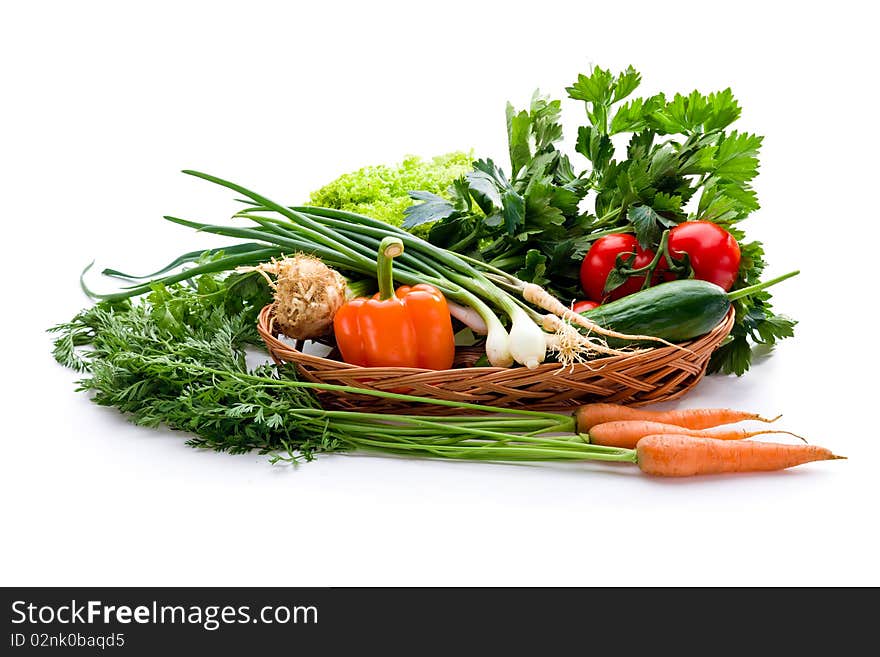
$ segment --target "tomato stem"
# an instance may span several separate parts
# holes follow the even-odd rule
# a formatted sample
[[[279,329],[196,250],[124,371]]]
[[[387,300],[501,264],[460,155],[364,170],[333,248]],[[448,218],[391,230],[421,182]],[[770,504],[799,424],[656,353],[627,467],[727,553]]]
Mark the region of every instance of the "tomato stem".
[[[656,252],[651,261],[647,265],[638,268],[620,267],[619,271],[628,277],[645,273],[645,277],[640,289],[646,289],[650,287],[654,272],[659,265],[662,258],[665,257],[667,264],[669,270],[680,274],[689,273],[690,268],[689,263],[688,254],[685,252],[679,260],[674,260],[670,254],[668,245],[670,230],[668,229],[663,232]]]
[[[626,272],[631,276],[636,274],[645,273],[644,280],[641,287],[642,291],[650,286],[654,271],[659,264],[660,260],[667,251],[669,232],[668,228],[662,234],[658,248],[651,261],[646,266]]]

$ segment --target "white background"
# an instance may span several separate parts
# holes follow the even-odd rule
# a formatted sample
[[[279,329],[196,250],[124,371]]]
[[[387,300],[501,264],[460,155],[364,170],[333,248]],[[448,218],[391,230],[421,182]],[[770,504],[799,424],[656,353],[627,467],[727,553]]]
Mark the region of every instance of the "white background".
[[[876,410],[876,264],[878,114],[876,24],[862,3],[554,3],[362,3],[172,2],[37,2],[4,4],[0,14],[0,159],[5,300],[3,314],[0,584],[9,585],[832,585],[879,585],[877,507],[880,496]],[[265,457],[224,455],[188,449],[181,434],[137,428],[73,391],[76,376],[52,362],[45,327],[67,319],[87,303],[76,282],[84,263],[141,271],[211,239],[161,221],[162,214],[216,220],[232,213],[231,195],[177,172],[192,167],[237,180],[282,201],[296,202],[338,174],[360,166],[465,148],[505,161],[504,102],[523,105],[537,86],[556,95],[592,62],[618,70],[631,63],[644,74],[643,93],[733,88],[744,109],[739,128],[766,135],[757,187],[763,207],[745,227],[766,244],[771,275],[800,267],[802,275],[776,289],[777,308],[800,319],[797,334],[743,378],[711,376],[679,405],[719,405],[785,415],[784,425],[851,458],[773,474],[659,482],[622,467],[497,465],[331,455],[299,468],[271,466]],[[583,109],[567,100],[566,124],[576,126]]]

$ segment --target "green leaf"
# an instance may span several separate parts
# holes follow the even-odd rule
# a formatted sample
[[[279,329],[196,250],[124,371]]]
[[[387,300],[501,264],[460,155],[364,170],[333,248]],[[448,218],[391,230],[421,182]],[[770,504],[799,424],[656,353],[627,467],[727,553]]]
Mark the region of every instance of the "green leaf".
[[[272,301],[273,294],[266,280],[257,272],[247,272],[245,273],[233,273],[223,280],[225,286],[224,295],[224,310],[230,315],[241,312],[244,307],[249,307],[261,308]]]
[[[588,236],[583,237],[570,240],[569,252],[570,258],[580,263],[583,259],[594,243],[595,239]]]
[[[581,126],[578,130],[578,135],[575,150],[580,153],[590,160],[594,169],[601,172],[608,166],[614,154],[613,144],[608,136],[601,133],[591,126]]]
[[[515,235],[516,229],[524,223],[525,213],[525,203],[523,197],[511,188],[504,192],[502,199],[502,213],[506,230],[509,235]]]
[[[604,70],[596,65],[590,75],[579,74],[576,82],[571,86],[566,88],[570,98],[596,104],[607,104],[611,99],[614,78],[610,71]]]
[[[718,372],[740,376],[750,369],[751,357],[751,348],[745,336],[737,336],[714,351],[710,359],[708,369],[710,373]]]
[[[689,94],[686,104],[687,109],[686,118],[687,123],[691,131],[698,131],[704,128],[704,124],[711,114],[712,109],[709,102],[709,99],[698,91],[694,90]]]
[[[756,192],[748,184],[727,184],[723,183],[718,185],[718,189],[726,196],[736,201],[738,207],[743,217],[749,213],[760,208]]]
[[[553,186],[552,189],[552,197],[551,204],[558,209],[565,215],[569,216],[577,214],[579,202],[582,198],[581,194],[566,187]]]
[[[546,237],[547,230],[541,227],[532,227],[525,229],[520,229],[515,236],[515,240],[520,243],[523,244],[530,242],[539,237]]]
[[[507,189],[511,187],[510,183],[504,173],[494,162],[490,157],[485,160],[477,160],[473,162],[473,167],[476,172],[481,172],[485,174],[495,182],[499,189]]]
[[[623,132],[639,132],[651,127],[651,119],[653,114],[666,103],[662,93],[645,99],[636,98],[618,107],[610,125],[609,134],[615,134]]]
[[[657,147],[653,152],[650,157],[648,165],[648,178],[651,186],[659,187],[661,179],[671,177],[676,177],[679,169],[679,156],[674,147],[670,144],[664,144]]]
[[[508,102],[506,110],[508,141],[512,175],[516,176],[520,169],[527,165],[532,156],[529,144],[529,135],[531,124],[529,113],[524,110],[517,113],[512,105]]]
[[[526,174],[527,182],[527,187],[537,182],[541,182],[548,183],[552,182],[552,171],[557,159],[557,152],[547,152],[536,155],[528,165]]]
[[[557,158],[556,161],[555,175],[560,182],[565,185],[578,186],[580,180],[574,169],[568,156],[560,153]]]
[[[447,218],[455,212],[455,207],[446,199],[433,193],[422,191],[410,191],[409,196],[414,200],[419,200],[424,202],[411,205],[404,210],[405,218],[402,227],[408,229],[429,222]]]
[[[627,97],[639,86],[641,80],[641,76],[630,64],[627,69],[618,75],[614,85],[614,92],[612,102],[617,102]]]
[[[547,284],[549,280],[545,275],[547,267],[547,257],[539,251],[535,249],[531,249],[526,252],[524,262],[524,266],[516,272],[516,276],[521,280],[543,286]]]
[[[487,215],[491,214],[494,209],[500,208],[502,204],[501,195],[496,182],[490,175],[482,171],[469,172],[465,177],[469,186],[470,193],[481,210]]]
[[[695,90],[687,96],[676,93],[672,101],[667,102],[664,106],[657,109],[651,116],[651,120],[657,130],[664,134],[690,134],[704,131],[704,124],[711,115],[712,108],[707,97]]]
[[[704,187],[699,201],[697,211],[694,218],[722,224],[729,224],[742,220],[759,207],[756,194],[753,189],[746,184],[719,182],[710,179]]]
[[[540,96],[537,90],[533,93],[530,109],[531,130],[534,141],[536,154],[551,150],[554,143],[562,139],[562,126],[559,120],[561,113],[561,101]]]
[[[609,134],[613,135],[623,132],[636,132],[644,129],[647,125],[647,121],[643,111],[643,99],[637,98],[619,107],[616,112],[611,121],[609,129]]]
[[[672,101],[668,101],[663,107],[657,109],[650,117],[652,126],[655,130],[661,134],[669,134],[684,133],[686,129],[686,99],[680,94],[676,94]]]
[[[621,167],[617,184],[622,196],[625,205],[645,200],[652,194],[652,175],[650,170],[652,165],[651,160],[631,160]]]
[[[734,230],[734,236],[739,243],[741,255],[740,266],[740,278],[735,287],[742,287],[758,283],[765,267],[763,244],[759,241],[754,241],[748,242],[744,241],[743,236],[738,234]]]
[[[719,134],[714,132],[709,134],[697,134],[689,136],[679,149],[679,170],[682,175],[701,175],[712,171],[717,163],[715,157],[718,143],[721,138]]]
[[[613,268],[607,276],[605,285],[603,289],[604,294],[608,294],[625,283],[629,277],[620,272],[617,268]]]
[[[456,210],[462,212],[472,212],[472,200],[468,183],[465,177],[462,176],[455,179],[448,191],[452,196],[454,205]]]
[[[677,225],[676,222],[660,215],[652,208],[648,206],[643,205],[630,208],[627,213],[627,219],[632,223],[636,237],[640,245],[643,249],[654,248],[660,240],[662,231],[662,227],[671,227]]]
[[[741,113],[741,109],[733,96],[731,89],[728,88],[722,91],[710,93],[708,97],[708,102],[710,109],[709,116],[705,119],[703,127],[705,131],[720,130],[725,128],[739,118]]]
[[[727,180],[739,182],[746,182],[752,179],[757,175],[758,164],[758,154],[763,138],[756,135],[733,131],[719,142],[716,158],[717,163],[713,173],[716,177]]]
[[[470,153],[458,152],[444,154],[425,160],[415,156],[406,157],[401,163],[393,165],[371,165],[342,175],[332,182],[311,194],[308,205],[319,207],[332,208],[362,214],[400,227],[404,218],[403,211],[411,203],[407,190],[423,190],[438,194],[445,194],[452,182],[471,169],[473,157]]]
[[[770,315],[756,326],[756,330],[762,343],[771,345],[776,343],[780,339],[794,336],[794,328],[797,322],[789,318],[782,315]]]
[[[629,141],[627,148],[627,157],[630,159],[643,159],[647,158],[653,144],[655,133],[651,130],[647,130],[633,134]]]
[[[562,209],[556,206],[554,202],[557,189],[560,194],[571,193],[546,183],[532,183],[526,191],[525,196],[525,211],[530,225],[549,228],[554,225],[562,225],[565,221],[565,216]]]
[[[428,241],[433,244],[444,247],[447,247],[457,243],[472,233],[475,229],[472,218],[465,216],[452,217],[442,221],[434,223],[431,227],[428,236]]]
[[[657,192],[652,200],[652,207],[661,212],[665,211],[674,212],[680,212],[682,203],[682,199],[680,195],[672,195],[662,192]]]

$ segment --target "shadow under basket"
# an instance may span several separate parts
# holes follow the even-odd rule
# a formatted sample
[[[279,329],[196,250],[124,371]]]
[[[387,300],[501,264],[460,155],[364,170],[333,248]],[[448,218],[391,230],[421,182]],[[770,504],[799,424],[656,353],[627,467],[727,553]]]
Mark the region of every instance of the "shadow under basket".
[[[640,405],[677,399],[696,385],[705,374],[710,356],[729,333],[734,323],[733,310],[708,334],[675,347],[660,345],[627,355],[604,357],[564,368],[558,363],[545,363],[531,370],[521,366],[506,368],[473,366],[483,352],[481,347],[457,348],[454,368],[446,370],[388,367],[360,367],[333,359],[339,353],[334,350],[326,358],[304,353],[300,342],[294,346],[279,339],[273,324],[273,307],[271,303],[260,311],[257,328],[275,363],[294,363],[301,378],[313,382],[408,394],[443,400],[536,410],[562,410],[591,402],[606,402]],[[316,391],[321,402],[328,408],[377,412],[414,412],[413,404],[367,395],[329,391]],[[466,414],[472,411],[444,406],[425,406],[417,409],[418,414]]]

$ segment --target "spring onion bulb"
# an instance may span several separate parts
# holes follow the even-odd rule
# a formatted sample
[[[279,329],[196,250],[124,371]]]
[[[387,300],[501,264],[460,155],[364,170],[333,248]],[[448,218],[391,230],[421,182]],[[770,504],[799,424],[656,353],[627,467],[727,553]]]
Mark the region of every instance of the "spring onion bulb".
[[[511,311],[512,324],[509,336],[510,352],[515,360],[530,369],[538,367],[545,359],[547,345],[543,330],[521,309],[517,307]]]
[[[486,356],[490,364],[495,367],[509,367],[514,363],[514,359],[511,349],[510,336],[497,316],[487,318]]]

